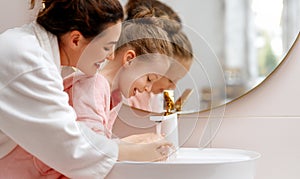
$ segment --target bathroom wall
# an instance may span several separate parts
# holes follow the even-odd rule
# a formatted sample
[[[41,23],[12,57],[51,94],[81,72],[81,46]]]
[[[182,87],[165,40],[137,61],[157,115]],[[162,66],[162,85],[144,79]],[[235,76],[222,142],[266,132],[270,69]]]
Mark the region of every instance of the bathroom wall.
[[[300,179],[300,167],[299,163],[300,157],[300,112],[299,108],[300,94],[300,79],[296,77],[300,76],[300,34],[299,34],[297,43],[276,70],[260,85],[245,95],[231,102],[224,106],[207,111],[194,114],[194,119],[192,116],[179,118],[181,125],[179,133],[189,134],[189,136],[181,136],[181,140],[185,140],[184,146],[191,147],[197,147],[202,140],[207,140],[202,136],[209,136],[212,141],[207,147],[229,148],[233,148],[257,151],[262,155],[257,164],[257,174],[255,179],[280,179],[284,178],[293,179]],[[208,121],[221,121],[219,128],[217,131],[214,123]],[[193,132],[189,132],[188,127],[195,125]],[[220,114],[224,112],[222,116],[215,116],[210,114]],[[205,133],[209,135],[202,135]]]
[[[37,6],[33,9],[35,10],[29,10],[30,4],[29,5],[29,0],[9,0],[2,4],[0,8],[0,23],[1,21],[0,29],[0,33],[9,28],[19,26],[25,23],[29,22],[34,19],[35,15],[37,11],[38,7],[40,7],[40,3],[37,3]]]
[[[257,161],[257,171],[255,179],[300,179],[300,167],[299,163],[300,157],[300,139],[299,141],[300,133],[300,117],[273,117],[230,117],[224,119],[216,137],[213,141],[211,147],[234,148],[257,151],[263,156]]]

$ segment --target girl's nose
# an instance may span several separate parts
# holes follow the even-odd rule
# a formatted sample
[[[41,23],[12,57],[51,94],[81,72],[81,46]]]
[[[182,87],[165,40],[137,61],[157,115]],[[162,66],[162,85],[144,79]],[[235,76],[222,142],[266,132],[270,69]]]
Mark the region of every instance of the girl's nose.
[[[108,55],[106,58],[108,60],[113,60],[114,58],[114,52],[112,52],[109,54]]]
[[[145,91],[150,92],[151,92],[152,87],[152,83],[151,85],[146,85],[145,87]]]

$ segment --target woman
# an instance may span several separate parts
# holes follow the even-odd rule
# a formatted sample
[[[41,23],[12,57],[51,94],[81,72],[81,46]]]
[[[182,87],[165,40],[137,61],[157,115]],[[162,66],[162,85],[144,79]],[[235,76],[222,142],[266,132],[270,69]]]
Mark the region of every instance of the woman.
[[[166,142],[162,141],[141,146],[129,145],[125,143],[118,143],[96,134],[84,125],[76,122],[76,115],[73,109],[68,103],[68,96],[63,90],[63,83],[60,73],[60,65],[75,66],[88,75],[93,75],[97,70],[99,62],[103,61],[112,51],[112,46],[119,38],[123,16],[123,10],[118,0],[43,0],[43,8],[39,13],[35,22],[18,28],[8,30],[0,35],[0,117],[0,178],[57,178],[65,176],[72,178],[104,178],[120,155],[125,156],[124,160],[131,157],[137,149],[144,149],[157,157],[157,148]],[[40,161],[48,165],[48,169],[39,167],[43,166]],[[88,50],[93,53],[82,53]],[[34,7],[35,1],[30,1]],[[101,32],[107,29],[105,33]]]

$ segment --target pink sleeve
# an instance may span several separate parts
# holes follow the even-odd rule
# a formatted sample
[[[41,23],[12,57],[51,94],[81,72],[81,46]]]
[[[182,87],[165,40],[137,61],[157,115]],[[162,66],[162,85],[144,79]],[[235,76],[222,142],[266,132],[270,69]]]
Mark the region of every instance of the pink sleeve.
[[[111,129],[109,124],[110,112],[110,88],[108,82],[102,75],[98,74],[93,76],[78,75],[73,77],[72,87],[69,87],[68,93],[73,95],[69,97],[73,99],[69,100],[73,102],[73,107],[77,114],[77,120],[86,124],[90,128],[96,132],[101,134],[105,134],[106,136],[110,137]]]

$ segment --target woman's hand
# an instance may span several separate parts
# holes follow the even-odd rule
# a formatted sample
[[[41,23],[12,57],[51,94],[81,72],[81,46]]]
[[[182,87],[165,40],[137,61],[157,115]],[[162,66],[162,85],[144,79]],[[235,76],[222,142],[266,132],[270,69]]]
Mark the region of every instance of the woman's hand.
[[[164,137],[160,135],[158,135],[154,133],[146,133],[142,134],[132,135],[121,139],[121,141],[129,143],[136,143],[145,144],[150,143],[164,139]]]
[[[121,161],[163,161],[167,159],[168,157],[169,152],[172,147],[172,144],[164,139],[162,136],[154,134],[155,133],[148,133],[144,134],[134,135],[121,139],[121,141],[119,144],[119,155],[118,160]]]

